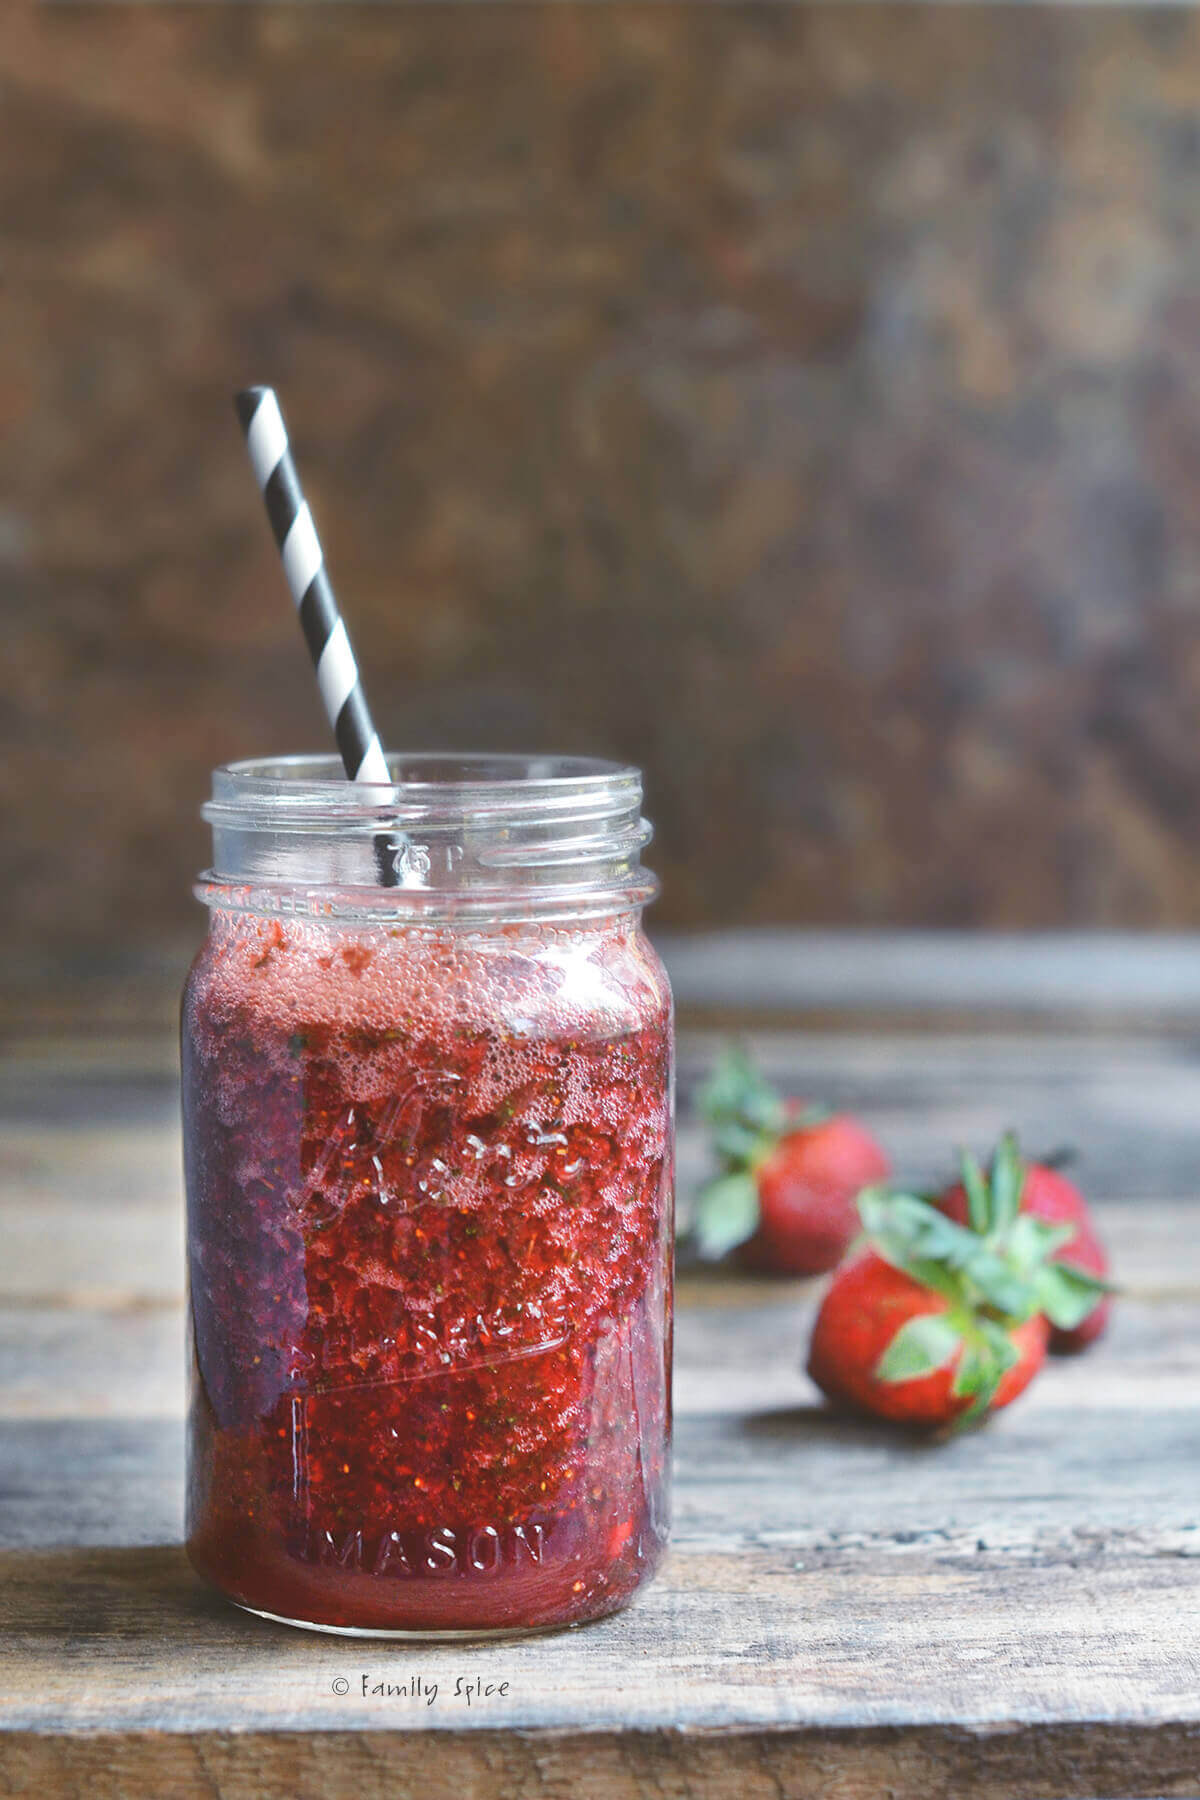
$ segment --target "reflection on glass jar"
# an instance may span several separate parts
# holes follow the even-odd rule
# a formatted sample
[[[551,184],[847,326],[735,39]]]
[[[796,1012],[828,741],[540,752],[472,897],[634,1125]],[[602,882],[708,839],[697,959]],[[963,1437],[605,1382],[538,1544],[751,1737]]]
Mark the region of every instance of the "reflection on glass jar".
[[[194,1377],[190,1432],[189,1551],[198,1569],[242,1605],[296,1622],[371,1633],[506,1632],[579,1622],[618,1608],[655,1569],[667,1537],[671,1289],[672,1055],[669,987],[639,922],[654,887],[639,864],[645,836],[636,771],[578,760],[394,758],[395,786],[370,792],[338,780],[331,759],[312,758],[218,770],[207,815],[214,825],[214,870],[201,885],[212,925],[184,994],[183,1063]],[[381,831],[394,843],[402,888],[374,886]]]

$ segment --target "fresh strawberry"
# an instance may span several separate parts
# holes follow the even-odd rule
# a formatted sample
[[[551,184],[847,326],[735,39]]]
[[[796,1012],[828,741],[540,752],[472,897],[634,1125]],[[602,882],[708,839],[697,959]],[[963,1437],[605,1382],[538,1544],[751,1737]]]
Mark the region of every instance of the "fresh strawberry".
[[[969,1409],[972,1398],[958,1386],[965,1349],[964,1339],[947,1317],[952,1303],[882,1258],[867,1248],[837,1271],[819,1313],[809,1350],[808,1373],[829,1398],[883,1418],[929,1430],[951,1424]],[[1016,1352],[986,1404],[989,1411],[1005,1406],[1025,1389],[1044,1361],[1048,1331],[1045,1319],[1037,1314],[1018,1326],[1001,1330],[1004,1360]],[[939,1364],[932,1360],[945,1349],[947,1360]]]
[[[701,1111],[711,1126],[720,1172],[700,1195],[696,1232],[701,1251],[713,1258],[740,1244],[744,1260],[755,1268],[795,1275],[814,1275],[834,1268],[860,1227],[855,1202],[862,1189],[887,1177],[889,1162],[876,1141],[855,1118],[784,1101],[756,1070],[742,1051],[728,1052],[701,1095]]]
[[[788,1131],[754,1171],[759,1209],[758,1227],[743,1248],[743,1257],[755,1267],[802,1275],[823,1273],[835,1266],[858,1231],[857,1195],[866,1187],[887,1178],[891,1167],[877,1142],[856,1119],[843,1113]]]
[[[1020,1194],[1020,1209],[1051,1224],[1072,1229],[1054,1257],[1103,1280],[1110,1274],[1109,1258],[1096,1231],[1087,1203],[1078,1188],[1056,1169],[1039,1163],[1024,1163]],[[1112,1305],[1111,1295],[1101,1294],[1092,1310],[1073,1329],[1051,1328],[1049,1346],[1052,1352],[1063,1354],[1079,1352],[1100,1337],[1107,1327]],[[968,1199],[964,1185],[957,1183],[938,1198],[936,1204],[951,1217],[964,1223],[968,1215]]]
[[[1022,1168],[1011,1140],[1004,1141],[987,1178],[971,1158],[962,1159],[968,1218],[960,1223],[928,1201],[913,1195],[868,1188],[858,1201],[867,1241],[864,1249],[835,1274],[816,1320],[808,1362],[809,1373],[830,1399],[925,1430],[960,1426],[1012,1401],[1028,1385],[1043,1361],[1050,1326],[1074,1331],[1104,1290],[1095,1278],[1055,1259],[1071,1227],[1049,1224],[1019,1207]]]

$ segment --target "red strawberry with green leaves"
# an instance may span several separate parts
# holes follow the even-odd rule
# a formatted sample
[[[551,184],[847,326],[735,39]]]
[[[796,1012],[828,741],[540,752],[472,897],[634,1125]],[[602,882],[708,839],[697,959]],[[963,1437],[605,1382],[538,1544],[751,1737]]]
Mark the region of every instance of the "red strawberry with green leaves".
[[[699,1196],[695,1233],[701,1252],[715,1258],[740,1245],[745,1262],[771,1272],[807,1276],[834,1268],[860,1227],[855,1202],[863,1188],[886,1178],[891,1170],[886,1156],[873,1137],[854,1117],[785,1101],[759,1073],[744,1052],[733,1048],[723,1056],[700,1097],[700,1111],[710,1126],[720,1171]]]
[[[923,1429],[944,1428],[967,1415],[972,1396],[961,1388],[961,1379],[975,1379],[971,1369],[961,1375],[966,1342],[954,1322],[950,1299],[926,1287],[871,1250],[863,1250],[838,1271],[817,1318],[808,1359],[808,1373],[830,1399],[886,1419]],[[1005,1365],[984,1405],[987,1411],[1003,1407],[1021,1393],[1044,1362],[1048,1330],[1044,1316],[1038,1314],[1014,1328],[996,1324],[996,1343],[989,1348],[997,1366]]]
[[[866,1246],[835,1274],[818,1314],[810,1347],[807,1371],[830,1399],[877,1416],[926,1430],[958,1428],[1010,1403],[1028,1384],[1043,1362],[1049,1327],[1075,1330],[1103,1292],[1102,1282],[1056,1258],[1072,1228],[1052,1225],[1020,1209],[1021,1166],[1012,1144],[1001,1146],[988,1177],[969,1156],[962,1163],[968,1217],[960,1223],[920,1196],[870,1189],[859,1200]]]
[[[1057,1169],[1039,1162],[1021,1163],[1020,1209],[1053,1225],[1072,1228],[1055,1257],[1104,1280],[1110,1272],[1109,1259],[1096,1230],[1087,1204],[1080,1190]],[[1049,1347],[1053,1353],[1068,1354],[1080,1351],[1100,1337],[1108,1325],[1112,1303],[1111,1296],[1102,1292],[1092,1310],[1073,1329],[1051,1328]],[[938,1197],[936,1204],[951,1217],[964,1223],[969,1209],[965,1187],[959,1182]],[[1015,1140],[1007,1137],[1008,1155],[1018,1155]]]

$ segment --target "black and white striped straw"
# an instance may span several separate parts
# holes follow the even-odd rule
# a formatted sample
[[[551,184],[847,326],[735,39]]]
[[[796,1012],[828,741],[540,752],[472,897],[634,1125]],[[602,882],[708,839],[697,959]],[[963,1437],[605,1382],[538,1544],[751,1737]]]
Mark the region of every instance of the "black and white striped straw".
[[[271,387],[255,386],[237,392],[235,406],[316,673],[321,696],[348,777],[355,782],[388,784],[391,780],[381,741],[372,721],[354,653],[327,571],[312,515],[301,488],[276,394]],[[395,886],[394,845],[383,837],[376,839],[376,858],[382,883]]]

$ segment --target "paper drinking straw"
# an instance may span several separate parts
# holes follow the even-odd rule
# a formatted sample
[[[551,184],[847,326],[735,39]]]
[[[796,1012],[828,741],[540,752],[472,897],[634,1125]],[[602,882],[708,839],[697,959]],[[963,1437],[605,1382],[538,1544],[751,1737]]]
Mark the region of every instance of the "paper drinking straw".
[[[353,781],[389,784],[391,779],[379,736],[373,725],[354,653],[328,574],[310,510],[299,482],[277,396],[271,387],[255,386],[237,392],[234,402],[314,667],[322,699],[348,777]],[[377,864],[382,885],[397,885],[394,861],[396,845],[384,836],[375,840]]]

